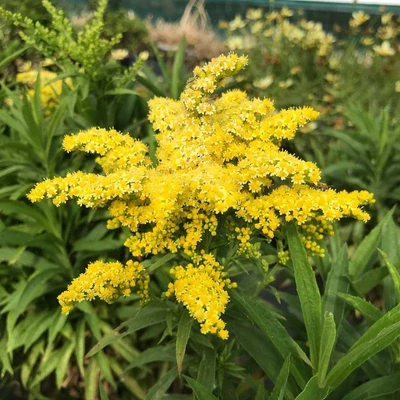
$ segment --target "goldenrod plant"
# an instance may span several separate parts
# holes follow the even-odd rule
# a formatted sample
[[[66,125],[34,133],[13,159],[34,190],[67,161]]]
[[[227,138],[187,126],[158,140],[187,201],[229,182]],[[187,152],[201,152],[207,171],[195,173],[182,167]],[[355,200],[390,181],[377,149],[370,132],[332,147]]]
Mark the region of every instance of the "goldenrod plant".
[[[244,91],[235,90],[216,95],[226,80],[246,66],[247,58],[231,54],[218,57],[202,67],[197,67],[178,100],[155,98],[150,101],[150,119],[156,132],[156,160],[151,160],[144,144],[114,130],[94,128],[64,137],[63,146],[67,152],[79,150],[97,155],[96,163],[102,167],[103,173],[74,172],[38,183],[27,196],[34,202],[50,198],[57,207],[71,199],[88,208],[109,208],[108,229],[127,228],[125,244],[132,255],[126,263],[102,260],[89,264],[86,272],[77,277],[58,298],[64,314],[75,315],[73,308],[98,298],[115,304],[135,292],[143,305],[139,311],[91,350],[87,356],[93,357],[108,344],[149,325],[159,326],[156,330],[168,344],[146,349],[126,371],[152,361],[167,361],[165,375],[148,390],[147,398],[166,392],[180,374],[197,397],[206,399],[256,396],[263,398],[270,392],[272,398],[307,399],[343,398],[342,382],[377,353],[390,345],[397,363],[398,346],[396,340],[399,335],[396,307],[386,315],[360,297],[349,294],[351,288],[362,297],[389,273],[395,283],[397,279],[391,259],[398,259],[398,252],[382,253],[386,274],[365,272],[369,260],[375,263],[376,251],[384,231],[397,235],[389,214],[360,246],[348,262],[347,248],[334,235],[334,223],[345,216],[368,222],[369,217],[362,207],[375,201],[369,192],[337,192],[320,183],[320,169],[314,164],[300,159],[281,148],[282,139],[293,139],[299,127],[318,117],[318,113],[309,107],[276,111],[270,99],[249,99]],[[278,308],[257,298],[276,278],[280,273],[295,284],[298,295],[296,301],[284,292],[271,288],[277,299],[290,305],[288,315],[303,315],[297,321],[298,331],[291,338],[286,330],[292,323],[286,324]],[[375,321],[360,338],[341,341],[338,328],[353,329],[343,317],[346,310],[342,299],[359,310],[369,307]],[[322,297],[307,254],[323,259],[318,268],[324,287]],[[241,361],[237,357],[246,352],[252,362]],[[325,236],[331,236],[329,250],[325,244]],[[260,380],[250,374],[257,368]],[[383,370],[370,375],[379,379]]]
[[[103,18],[107,4],[107,0],[99,0],[99,5],[91,20],[87,22],[83,30],[77,36],[71,23],[61,10],[55,8],[49,0],[44,0],[41,2],[51,16],[51,27],[46,27],[40,23],[18,13],[14,13],[1,9],[1,16],[9,20],[16,26],[22,28],[19,34],[24,41],[44,54],[48,57],[53,58],[56,54],[61,62],[82,68],[85,73],[98,78],[101,76],[103,61],[106,55],[119,40],[120,36],[113,37],[111,40],[105,40],[100,37],[104,25]]]
[[[61,84],[54,81],[66,79],[71,79],[73,84],[69,86],[72,90],[81,93],[76,98],[77,103],[75,107],[79,110],[80,118],[71,121],[71,129],[80,129],[94,125],[106,127],[114,126],[122,130],[140,126],[136,123],[143,120],[147,111],[145,105],[141,101],[141,96],[133,90],[135,77],[149,55],[143,53],[136,56],[136,60],[128,67],[123,66],[120,59],[111,55],[121,37],[120,33],[108,39],[103,38],[104,26],[104,15],[107,5],[107,0],[99,0],[97,9],[82,29],[78,29],[64,14],[62,10],[55,8],[49,0],[43,0],[42,4],[51,17],[51,26],[45,26],[40,23],[18,13],[13,13],[0,7],[0,16],[11,22],[20,29],[19,33],[24,42],[29,46],[34,48],[41,55],[43,63],[52,62],[55,69],[60,74],[48,83],[53,86]],[[138,135],[144,136],[148,133],[144,128]]]
[[[100,29],[99,37],[110,50],[98,55],[98,71],[77,59],[60,60],[58,54],[65,34],[48,24],[49,40],[38,41],[38,55],[31,59],[31,52],[18,59],[24,48],[3,52],[0,69],[15,61],[22,83],[8,81],[0,90],[0,261],[0,397],[16,399],[190,399],[333,399],[397,398],[400,392],[398,367],[400,359],[399,328],[399,231],[388,208],[397,202],[396,82],[397,44],[391,33],[397,24],[396,16],[383,13],[377,39],[367,25],[375,19],[363,13],[354,14],[350,23],[352,43],[342,43],[337,27],[332,37],[317,24],[297,20],[285,7],[269,21],[275,46],[288,45],[274,57],[262,58],[279,83],[262,74],[258,58],[229,54],[195,68],[193,76],[186,76],[185,38],[180,43],[171,67],[153,45],[162,78],[143,64],[147,54],[142,54],[135,71],[124,84],[124,64],[131,55],[124,44],[109,45],[113,32]],[[251,27],[255,36],[264,17],[258,9],[232,25]],[[346,53],[361,36],[367,47],[357,54],[357,73],[347,63]],[[78,41],[87,29],[74,25],[71,33],[77,47],[91,44]],[[252,76],[241,89],[228,91],[245,76]],[[357,90],[366,92],[361,104],[354,104]],[[290,58],[296,55],[308,58],[306,65]],[[29,24],[21,26],[22,36],[31,32]],[[48,5],[52,19],[62,18]],[[374,82],[364,76],[378,70]],[[375,80],[382,88],[382,97],[374,88]],[[9,13],[8,20],[25,21]],[[368,102],[375,90],[375,103]]]
[[[39,74],[40,72],[40,80],[41,88],[40,86],[41,102],[44,107],[46,112],[50,113],[58,103],[63,90],[63,85],[72,88],[72,82],[71,78],[62,79],[58,79],[57,73],[45,69],[37,70],[33,69],[31,70],[17,73],[16,78],[16,82],[25,83],[29,89],[28,94],[32,99],[36,93],[34,88]]]
[[[359,206],[373,202],[372,196],[369,192],[336,193],[333,189],[323,190],[318,187],[320,172],[315,164],[303,161],[279,149],[282,139],[292,139],[298,127],[317,117],[318,113],[307,107],[273,113],[274,107],[269,99],[248,99],[244,91],[230,91],[215,100],[212,96],[226,78],[239,72],[247,63],[246,58],[231,54],[213,60],[202,68],[198,67],[178,101],[158,97],[150,101],[150,120],[157,133],[157,165],[153,167],[144,144],[118,132],[101,129],[92,129],[64,138],[63,146],[66,151],[80,150],[98,155],[97,162],[103,169],[104,175],[78,172],[39,183],[28,195],[31,202],[49,198],[58,206],[71,198],[77,198],[78,204],[93,208],[108,206],[111,217],[108,228],[128,227],[133,234],[125,243],[134,257],[141,257],[166,251],[174,253],[181,251],[192,259],[190,273],[182,271],[182,267],[175,269],[173,273],[179,279],[166,295],[171,295],[181,286],[186,296],[178,292],[192,315],[198,315],[194,310],[201,302],[196,295],[191,302],[187,297],[192,289],[197,293],[206,282],[218,282],[216,289],[203,288],[205,294],[209,289],[218,299],[230,284],[218,271],[222,268],[209,252],[212,244],[202,245],[205,235],[218,236],[226,227],[218,221],[223,219],[237,239],[239,254],[257,257],[261,254],[253,240],[262,235],[268,241],[282,236],[285,223],[293,220],[300,228],[306,248],[314,254],[324,255],[318,241],[331,232],[333,222],[347,216],[366,221],[370,218]],[[109,300],[126,289],[118,279],[109,287],[110,274],[101,277],[100,293],[96,288],[96,281],[83,275],[81,285],[74,283],[74,287],[59,298],[67,314],[77,302],[99,296]],[[205,333],[212,331],[228,337],[218,316],[225,310],[226,300],[212,312],[215,318],[212,323],[208,321],[208,308],[215,308],[207,301],[197,319],[202,323]],[[114,268],[107,264],[96,264],[97,275]],[[191,280],[195,274],[193,267],[196,263],[204,278]],[[141,270],[137,268],[132,283],[140,278]],[[204,279],[215,270],[210,280]]]

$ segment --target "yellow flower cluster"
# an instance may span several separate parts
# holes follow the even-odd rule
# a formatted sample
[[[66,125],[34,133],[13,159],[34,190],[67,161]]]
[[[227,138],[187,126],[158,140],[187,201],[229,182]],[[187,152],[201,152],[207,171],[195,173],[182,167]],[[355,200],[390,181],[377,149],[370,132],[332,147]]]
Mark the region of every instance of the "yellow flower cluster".
[[[205,239],[231,231],[238,243],[238,253],[257,255],[257,249],[250,244],[251,239],[263,236],[269,240],[277,236],[282,237],[282,224],[294,219],[302,230],[307,249],[315,253],[321,253],[317,241],[329,231],[331,222],[349,216],[365,221],[369,216],[359,207],[372,201],[372,195],[366,192],[337,192],[318,188],[320,172],[315,164],[301,160],[280,148],[282,140],[293,139],[297,129],[318,116],[317,112],[307,107],[276,112],[269,99],[249,99],[243,91],[234,90],[215,97],[214,91],[221,86],[223,79],[238,71],[246,65],[246,58],[231,54],[216,58],[201,68],[196,68],[195,75],[188,83],[179,100],[156,98],[151,100],[149,118],[157,132],[157,166],[152,165],[143,144],[113,130],[93,129],[66,137],[63,144],[67,151],[78,150],[98,154],[97,162],[102,166],[104,174],[84,173],[80,171],[39,183],[28,195],[32,202],[51,197],[56,206],[72,198],[77,198],[78,204],[93,207],[107,206],[112,217],[108,223],[108,228],[128,227],[133,234],[124,243],[135,257],[167,251],[185,253],[192,258],[194,265],[176,267],[172,273],[177,278],[168,291],[176,296],[202,325],[202,333],[217,333],[222,337],[226,336],[223,323],[219,319],[228,300],[226,289],[230,285],[220,264],[210,255],[203,254]],[[204,294],[197,306],[194,293]],[[73,295],[66,304],[77,301]]]
[[[225,328],[225,322],[220,317],[224,312],[229,299],[227,289],[233,288],[238,285],[230,281],[222,267],[211,254],[202,253],[200,263],[195,266],[191,263],[186,266],[176,266],[169,271],[175,277],[175,281],[169,284],[168,291],[164,294],[168,297],[174,295],[178,302],[182,303],[188,310],[191,316],[201,324],[201,333],[205,334],[209,333],[216,334],[223,339],[228,339],[228,332]]]
[[[132,288],[136,288],[136,292],[141,298],[143,302],[148,301],[149,297],[148,291],[149,281],[149,276],[145,274],[145,268],[137,262],[129,260],[124,267],[120,262],[107,262],[98,261],[89,264],[85,272],[73,280],[68,289],[59,295],[58,299],[61,306],[63,314],[69,314],[76,304],[82,301],[87,300],[91,301],[96,297],[109,303],[111,303],[117,299],[122,295],[127,296],[131,294]]]
[[[58,177],[51,179],[47,179],[33,189],[28,196],[31,201],[37,201],[46,198],[52,198],[55,205],[59,205],[74,197],[78,198],[78,204],[90,207],[99,207],[104,206],[111,200],[117,198],[123,198],[141,190],[141,183],[145,176],[150,163],[150,159],[146,156],[147,148],[142,142],[133,139],[128,135],[123,135],[114,130],[109,131],[94,128],[76,135],[65,137],[63,143],[64,149],[69,152],[75,150],[99,154],[96,161],[103,169],[106,175],[84,173],[80,171],[73,173],[69,173],[63,178]]]
[[[375,32],[375,38],[370,36],[375,31],[371,28],[362,27],[368,32],[368,36],[363,36],[361,41],[363,45],[367,47],[372,46],[373,54],[371,55],[385,57],[390,57],[396,54],[396,47],[397,38],[400,33],[400,20],[397,20],[392,13],[386,13],[381,16],[381,24]],[[370,15],[367,14],[362,11],[358,11],[353,13],[350,21],[349,22],[350,29],[356,33],[360,31],[360,26],[371,19]]]
[[[41,88],[41,102],[47,109],[51,109],[55,107],[58,103],[58,98],[62,91],[63,84],[70,86],[72,86],[72,80],[69,78],[52,81],[57,78],[57,74],[53,72],[43,69],[40,70]],[[35,92],[34,87],[36,83],[38,72],[37,70],[29,70],[31,71],[21,72],[17,74],[16,79],[17,82],[25,83],[29,88],[28,95],[33,98]]]
[[[356,29],[366,22],[370,19],[370,16],[363,11],[357,11],[352,13],[352,17],[349,22],[349,26],[353,29]]]
[[[300,226],[314,219],[310,213],[315,212],[332,222],[348,215],[365,221],[369,216],[358,207],[372,201],[372,195],[366,192],[338,193],[332,190],[320,190],[315,184],[320,180],[320,172],[315,164],[298,159],[279,147],[282,139],[293,139],[297,129],[318,116],[318,112],[306,107],[275,112],[271,100],[248,99],[245,93],[237,90],[225,93],[217,98],[212,98],[213,92],[221,83],[223,78],[237,71],[246,64],[246,58],[233,55],[219,57],[202,68],[198,68],[179,101],[161,98],[151,99],[149,119],[158,133],[157,167],[152,167],[144,144],[114,130],[92,129],[64,139],[64,146],[67,151],[78,150],[101,155],[97,160],[104,170],[104,175],[79,172],[69,174],[64,178],[56,178],[39,183],[28,195],[33,202],[50,197],[58,205],[73,197],[78,198],[78,203],[90,207],[108,205],[113,218],[109,223],[109,229],[127,225],[134,234],[126,243],[135,257],[167,250],[175,252],[181,249],[190,255],[194,254],[206,231],[215,236],[218,226],[218,215],[230,210],[271,239],[281,223],[281,215],[286,221],[295,219]],[[210,104],[207,114],[202,113],[202,104]]]

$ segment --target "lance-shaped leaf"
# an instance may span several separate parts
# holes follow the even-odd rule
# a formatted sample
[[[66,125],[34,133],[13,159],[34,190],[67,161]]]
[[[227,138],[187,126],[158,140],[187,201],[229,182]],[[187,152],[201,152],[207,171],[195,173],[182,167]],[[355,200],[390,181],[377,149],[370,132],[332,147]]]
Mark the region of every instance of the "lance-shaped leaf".
[[[374,322],[383,316],[383,313],[379,309],[369,302],[359,297],[343,293],[334,293],[337,297],[341,299],[348,304],[353,308],[360,312],[363,316]]]
[[[306,386],[301,393],[297,396],[295,400],[321,400],[325,399],[328,395],[329,391],[327,388],[320,388],[318,385],[318,377],[316,374],[315,376],[311,378],[308,382]]]
[[[400,373],[396,373],[391,375],[373,379],[359,386],[346,395],[342,400],[361,400],[378,399],[386,395],[393,394],[400,391]]]
[[[216,362],[216,354],[215,350],[205,347],[203,350],[203,355],[200,363],[198,372],[197,381],[201,384],[207,389],[211,391],[213,390],[215,384]]]
[[[339,385],[356,369],[371,357],[391,344],[394,340],[400,336],[400,321],[385,327],[372,337],[370,332],[379,321],[371,327],[349,351],[345,356],[341,358],[337,364],[333,368],[328,375],[326,381],[326,386],[334,389]],[[363,337],[365,336],[369,339],[367,340]],[[386,317],[382,317],[381,320],[385,318]]]
[[[271,394],[270,399],[271,400],[283,400],[285,395],[286,387],[289,375],[290,367],[290,363],[291,357],[289,354],[286,358],[280,371],[274,388]]]
[[[345,245],[336,253],[336,256],[332,263],[324,290],[325,290],[323,300],[323,308],[324,312],[332,312],[334,316],[336,327],[339,328],[344,314],[345,305],[333,292],[347,293],[350,287],[349,282],[346,276],[348,269],[348,255],[347,246]]]
[[[333,351],[336,339],[336,329],[334,317],[332,313],[326,313],[324,317],[324,324],[322,332],[319,358],[317,375],[318,377],[318,384],[320,387],[324,387],[324,381],[327,373],[332,352]]]
[[[247,299],[238,292],[238,290],[233,290],[231,293],[232,302],[238,305],[251,321],[255,323],[269,338],[284,359],[290,355],[299,358],[309,365],[311,365],[310,361],[304,352],[288,333],[282,324],[277,320],[273,314],[265,305],[258,301],[253,299]],[[302,370],[302,366],[295,359],[293,361],[291,372],[296,380],[300,387],[304,387],[307,380],[306,375]]]
[[[214,396],[211,391],[210,391],[197,381],[194,379],[187,376],[184,376],[184,377],[188,384],[191,388],[198,399],[199,400],[219,400]]]
[[[353,280],[357,279],[359,277],[366,266],[372,254],[377,248],[383,226],[390,220],[394,211],[394,207],[377,226],[366,236],[353,254],[350,261],[349,268],[349,273]]]
[[[192,326],[193,320],[187,311],[183,310],[178,326],[177,336],[176,341],[176,358],[178,374],[181,375],[182,369],[183,360],[185,355],[187,343],[189,338]]]
[[[310,355],[312,364],[317,367],[319,351],[319,346],[321,338],[321,299],[314,272],[308,261],[305,249],[295,224],[292,222],[287,225],[287,235],[291,260],[293,265],[296,287],[300,302],[307,333],[308,339],[310,346]]]
[[[173,367],[154,384],[149,390],[147,394],[143,400],[161,400],[168,389],[176,378],[177,378],[178,374],[176,367]]]
[[[390,274],[391,278],[392,278],[398,303],[400,303],[400,275],[397,269],[394,265],[389,259],[386,253],[379,249],[378,250],[379,252],[384,259]]]

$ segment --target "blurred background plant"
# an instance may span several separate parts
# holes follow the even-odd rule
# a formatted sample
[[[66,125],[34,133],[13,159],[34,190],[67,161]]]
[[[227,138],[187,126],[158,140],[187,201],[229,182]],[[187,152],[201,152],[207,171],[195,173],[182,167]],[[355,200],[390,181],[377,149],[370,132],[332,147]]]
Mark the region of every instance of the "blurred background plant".
[[[51,17],[51,26],[47,27],[19,14],[0,9],[0,15],[20,28],[20,36],[28,45],[36,49],[43,58],[49,59],[55,69],[61,74],[57,79],[72,78],[73,91],[77,93],[75,106],[79,111],[74,119],[70,121],[72,131],[87,128],[94,125],[105,127],[115,127],[123,131],[140,121],[144,121],[147,111],[146,105],[138,94],[132,90],[134,83],[134,78],[147,57],[144,53],[136,61],[126,68],[121,63],[121,56],[111,51],[121,38],[121,34],[117,34],[109,40],[103,37],[104,22],[103,18],[107,5],[107,0],[100,0],[98,6],[93,16],[81,30],[77,31],[61,10],[57,10],[48,0],[43,0],[43,5]],[[145,128],[141,131],[140,123],[138,136],[147,134]],[[33,64],[32,69],[37,69]]]
[[[399,79],[399,50],[398,37],[400,30],[400,25],[396,16],[390,13],[384,13],[373,16],[361,12],[354,12],[350,18],[348,27],[333,26],[332,33],[323,29],[323,24],[305,19],[302,10],[293,11],[285,7],[277,11],[265,12],[261,9],[248,9],[245,19],[239,15],[232,21],[221,21],[219,26],[225,30],[229,49],[246,53],[254,65],[243,73],[243,85],[256,95],[275,98],[277,106],[293,106],[306,103],[321,107],[324,112],[332,112],[346,100],[357,99],[364,107],[373,101],[377,107],[391,102],[393,115],[398,111],[399,101],[396,92],[396,83]]]
[[[221,21],[219,26],[227,31],[227,44],[230,50],[242,52],[249,56],[250,68],[242,76],[244,87],[255,95],[274,98],[276,103],[280,107],[293,106],[308,103],[317,95],[318,101],[322,97],[321,90],[325,82],[325,75],[329,71],[328,60],[333,51],[334,36],[324,31],[322,24],[307,20],[302,18],[302,12],[295,12],[284,7],[279,11],[266,13],[261,9],[248,9],[245,19],[238,15],[231,22]]]
[[[183,37],[186,41],[186,48],[185,63],[188,67],[190,71],[197,65],[219,55],[225,51],[226,47],[215,30],[211,27],[208,16],[204,8],[205,0],[190,0],[187,5],[179,22],[172,23],[161,20],[154,21],[148,20],[147,24],[151,41],[157,46],[159,50],[167,54],[172,52],[176,52]]]

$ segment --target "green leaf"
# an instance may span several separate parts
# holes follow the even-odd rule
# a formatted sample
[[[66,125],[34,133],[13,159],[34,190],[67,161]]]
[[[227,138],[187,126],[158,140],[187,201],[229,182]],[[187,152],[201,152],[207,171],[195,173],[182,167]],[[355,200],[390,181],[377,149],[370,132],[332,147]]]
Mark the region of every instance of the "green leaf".
[[[53,290],[53,287],[48,281],[53,278],[56,277],[59,272],[59,268],[54,268],[46,270],[35,275],[29,280],[24,289],[22,293],[17,308],[18,306],[19,315],[23,313],[31,302],[37,298],[48,292]]]
[[[52,140],[56,132],[57,128],[59,128],[66,116],[67,108],[69,104],[70,98],[76,94],[73,92],[71,92],[58,104],[55,111],[52,115],[49,126],[46,133],[46,141],[47,139],[46,148],[46,153],[48,157],[51,150]]]
[[[282,358],[269,338],[254,328],[253,326],[246,322],[246,318],[236,311],[233,316],[230,312],[226,314],[225,319],[228,324],[228,330],[233,334],[240,345],[254,360],[272,381],[272,382],[277,383],[278,372],[282,365]],[[296,391],[293,386],[288,382],[286,395],[288,400],[294,399],[293,393]]]
[[[99,388],[100,400],[109,400],[109,398],[106,391],[105,390],[103,385],[99,380]]]
[[[179,98],[181,73],[184,63],[184,55],[186,48],[186,37],[187,36],[183,35],[181,40],[177,51],[174,58],[173,69],[171,81],[171,97],[175,100]]]
[[[144,399],[145,395],[144,389],[142,388],[138,382],[138,381],[133,378],[128,376],[124,376],[122,380],[121,378],[121,383],[130,391],[134,394],[135,398],[142,399]],[[115,358],[111,358],[109,359],[111,367],[116,376],[121,377],[123,372],[121,364],[119,360]]]
[[[123,241],[119,240],[112,239],[110,238],[102,240],[95,240],[85,238],[78,240],[74,243],[73,248],[74,252],[80,251],[95,252],[100,252],[119,249],[123,247]]]
[[[149,274],[168,263],[170,261],[177,257],[177,255],[173,253],[169,253],[159,258],[154,256],[151,260],[147,260],[142,263],[142,265],[146,268],[146,272]]]
[[[65,350],[64,346],[63,348],[56,350],[52,351],[45,361],[39,366],[36,377],[30,386],[33,387],[37,385],[41,382],[48,376],[56,369],[63,354]],[[68,346],[68,344],[65,345]]]
[[[71,356],[74,350],[75,344],[72,342],[68,343],[66,343],[66,344],[63,348],[63,352],[60,356],[57,367],[55,371],[56,379],[56,385],[59,390],[62,386],[63,380],[67,372],[68,367]]]
[[[155,305],[149,304],[138,311],[135,316],[129,319],[122,324],[115,330],[110,334],[101,339],[88,353],[87,358],[92,356],[102,349],[115,341],[120,339],[140,329],[165,321],[166,317],[166,308]],[[127,328],[127,331],[122,333],[118,332],[123,328]]]
[[[43,118],[43,114],[41,97],[42,93],[41,76],[41,71],[39,68],[38,72],[37,77],[35,84],[34,91],[33,105],[34,105],[32,110],[37,126],[41,126]],[[42,144],[41,143],[40,138],[36,136],[35,140],[38,145]],[[33,132],[33,130],[30,131]]]
[[[394,374],[374,379],[362,384],[353,390],[344,397],[343,400],[361,400],[378,399],[382,398],[382,396],[396,393],[396,392],[400,391],[400,373],[396,373]]]
[[[353,348],[359,345],[367,342],[375,338],[379,335],[382,330],[400,321],[400,304],[394,308],[386,313],[368,329],[356,343],[351,347]]]
[[[339,385],[356,369],[371,357],[391,344],[396,339],[400,336],[400,321],[385,327],[377,332],[375,325],[380,324],[380,321],[386,317],[384,316],[370,328],[367,331],[353,346],[346,355],[342,357],[329,373],[326,380],[326,386],[334,389]],[[371,339],[371,332],[375,333]]]
[[[21,368],[21,377],[20,377],[22,385],[26,388],[28,383],[29,377],[36,372],[34,367],[36,364],[39,358],[44,352],[44,340],[39,340],[41,341],[37,341],[30,351],[27,354],[27,358],[23,364]],[[0,353],[0,359],[4,362],[5,360],[9,361]]]
[[[1,369],[1,375],[0,375],[2,378],[7,371],[11,376],[15,375],[11,364],[10,355],[8,351],[7,350],[7,338],[5,334],[0,341],[0,349]]]
[[[160,67],[161,73],[163,77],[166,82],[170,81],[170,74],[168,70],[163,56],[158,48],[157,44],[152,41],[150,41],[150,45],[153,51],[157,61],[157,65]],[[142,69],[149,75],[146,75],[152,77],[157,80],[157,75],[150,68],[145,65],[144,65]]]
[[[18,50],[14,52],[8,56],[4,58],[0,61],[0,70],[2,70],[10,63],[21,54],[27,50],[30,46],[23,46]]]
[[[382,317],[383,313],[379,309],[369,302],[359,297],[343,293],[334,293],[337,297],[341,299],[352,307],[357,310],[365,317],[374,322],[378,320]]]
[[[303,360],[306,364],[311,365],[310,361],[304,352],[288,333],[284,327],[274,316],[272,312],[259,301],[251,299],[247,299],[240,294],[238,290],[232,290],[230,294],[233,303],[238,305],[253,322],[267,335],[278,351],[282,356],[283,359],[287,358],[291,354]],[[293,359],[292,373],[300,387],[304,387],[306,383],[306,379],[304,375],[301,371],[301,365],[294,360]]]
[[[341,162],[337,164],[334,164],[326,166],[323,170],[324,177],[330,177],[335,178],[339,175],[346,174],[348,173],[348,170],[359,171],[363,171],[363,166],[356,162],[348,161],[346,162]]]
[[[324,291],[323,302],[323,307],[324,313],[329,312],[333,313],[336,327],[340,327],[342,319],[344,315],[345,308],[345,304],[334,294],[331,292],[336,292],[347,293],[350,287],[349,282],[345,275],[347,274],[348,268],[348,257],[347,246],[345,245],[340,249],[332,263],[331,267],[329,271]]]
[[[199,400],[218,400],[218,398],[213,395],[212,392],[205,387],[200,383],[194,379],[184,375],[184,377],[190,387],[193,391],[193,392]]]
[[[319,346],[321,339],[321,299],[314,272],[308,261],[306,252],[296,226],[292,221],[287,226],[287,234],[289,246],[290,256],[293,265],[296,287],[300,302],[310,347],[310,356],[312,364],[317,367],[319,351]]]
[[[390,220],[394,211],[394,207],[369,234],[365,237],[351,257],[349,265],[349,273],[352,278],[352,280],[356,280],[361,274],[365,268],[371,256],[376,249],[380,238],[383,226]]]
[[[357,280],[352,282],[352,286],[357,292],[361,296],[365,296],[369,292],[376,286],[381,283],[381,282],[388,274],[388,270],[386,266],[383,267],[375,268],[369,271],[364,274]]]
[[[78,306],[76,307],[85,312],[84,317],[90,330],[92,334],[97,340],[101,340],[102,336],[100,327],[101,323],[101,321],[99,317],[95,312],[93,307],[91,303],[87,302],[83,302],[76,305]]]
[[[49,329],[49,340],[48,338],[49,343],[53,343],[57,335],[64,327],[67,321],[67,316],[62,314],[61,313],[61,312],[57,310],[55,317],[55,321],[54,322]]]
[[[13,297],[13,302],[9,302],[7,306],[3,308],[3,312],[10,311],[7,316],[7,331],[10,339],[8,345],[11,350],[14,338],[11,333],[16,322],[19,316],[26,311],[27,308],[30,303],[37,298],[50,291],[54,290],[54,287],[47,282],[50,278],[54,277],[56,273],[55,270],[46,270],[38,273],[32,278],[22,287],[20,292],[14,291],[16,297]]]
[[[18,219],[25,220],[17,214],[23,214],[23,215],[36,221],[38,224],[49,232],[52,232],[52,230],[48,220],[45,215],[42,214],[35,206],[26,204],[21,201],[13,200],[0,200],[0,211],[8,215],[13,213]]]
[[[392,217],[384,226],[382,229],[382,238],[381,242],[380,247],[387,255],[392,262],[396,264],[396,263],[400,262],[400,246],[397,245],[400,241],[400,229],[393,220]]]
[[[84,381],[85,393],[85,400],[95,400],[97,392],[98,385],[99,379],[99,369],[96,362],[96,359],[92,358],[94,359],[89,360],[89,364],[87,368]]]
[[[320,387],[324,387],[324,382],[328,369],[331,357],[332,351],[333,351],[336,339],[336,329],[334,317],[332,313],[327,312],[324,316],[324,323],[322,332],[320,349],[320,354],[317,373],[318,379],[318,384]]]
[[[172,362],[176,361],[176,353],[175,346],[168,345],[166,346],[159,346],[147,349],[135,357],[134,361],[130,363],[128,367],[124,370],[124,374],[131,369],[144,365],[148,363],[159,362]]]
[[[110,90],[105,92],[105,95],[129,95],[140,96],[140,93],[137,92],[131,89],[125,88],[116,88],[118,89]]]
[[[139,73],[136,77],[136,81],[138,82],[151,91],[154,95],[162,97],[168,97],[167,93],[161,88],[155,84],[149,79],[145,76],[144,76]]]
[[[257,382],[257,387],[256,394],[254,400],[265,400],[269,398],[268,395],[268,394],[264,386],[264,382],[265,381],[261,380]]]
[[[183,310],[178,326],[177,336],[176,341],[176,359],[178,374],[180,376],[182,371],[182,367],[184,356],[185,356],[186,348],[190,334],[193,322],[192,318],[187,311],[188,310]]]
[[[2,110],[0,110],[0,120],[7,125],[12,129],[17,132],[18,132],[20,136],[24,138],[32,147],[35,147],[36,145],[28,133],[28,127],[25,123],[24,121],[18,121],[14,118],[8,113]]]
[[[95,356],[97,364],[100,370],[101,375],[115,388],[117,386],[113,376],[112,373],[109,362],[108,358],[104,353],[103,351],[98,351]]]
[[[85,374],[84,365],[85,342],[85,320],[86,319],[82,318],[78,321],[75,331],[75,341],[76,345],[74,351],[75,349],[75,356],[79,370],[82,376],[86,375]]]
[[[329,392],[327,388],[320,388],[318,385],[318,376],[316,375],[310,379],[307,384],[303,391],[297,396],[295,400],[321,400],[325,399],[328,395]]]
[[[400,246],[397,244],[400,243],[400,231],[399,227],[395,224],[393,218],[382,228],[382,238],[381,242],[380,247],[386,254],[391,261],[395,266],[399,264],[400,260]],[[396,296],[394,284],[391,276],[388,276],[383,279],[383,292],[384,310],[389,310],[395,307],[398,303],[397,296]]]
[[[51,309],[38,315],[34,321],[25,331],[24,352],[26,352],[40,337],[46,330],[50,331],[55,324],[58,319],[60,311],[56,309]],[[49,344],[52,343],[49,339]]]
[[[176,367],[172,367],[165,375],[158,379],[157,383],[150,388],[147,394],[143,400],[161,400],[166,392],[178,375]]]
[[[205,347],[203,350],[202,358],[199,365],[199,369],[197,377],[197,381],[207,389],[212,392],[215,384],[216,362],[217,357],[215,350]]]
[[[389,259],[386,253],[379,249],[378,250],[379,252],[384,259],[394,284],[395,291],[397,299],[397,303],[400,303],[400,275],[397,269]]]
[[[26,169],[26,165],[13,165],[11,166],[10,166],[1,170],[0,173],[0,178],[6,177],[8,175],[12,175],[16,172],[18,171],[22,171]]]
[[[270,397],[270,400],[283,400],[285,395],[286,387],[289,375],[290,367],[290,363],[291,357],[289,354],[286,358],[280,371],[275,385]]]
[[[360,332],[359,327],[352,325],[345,319],[342,324],[340,335],[340,342],[344,344],[344,346],[347,350],[350,348],[360,339],[362,332]],[[382,357],[378,355],[369,359],[365,364],[360,367],[363,369],[367,375],[374,378],[377,370],[384,374],[389,374],[387,359],[387,354],[382,354]]]
[[[53,309],[42,312],[35,313],[33,312],[29,313],[25,318],[19,321],[14,330],[11,330],[11,324],[7,326],[8,331],[9,333],[8,350],[11,351],[23,345],[25,353],[29,347],[49,328],[54,320],[55,313]],[[18,309],[15,313],[8,313],[15,316],[18,312]]]

